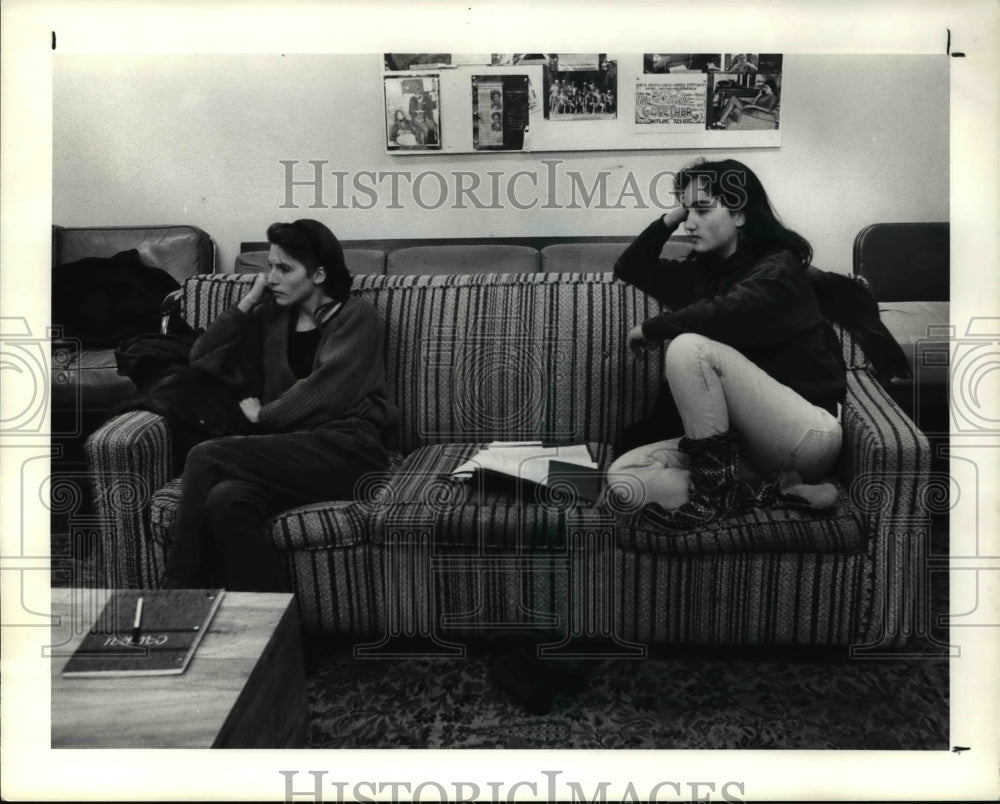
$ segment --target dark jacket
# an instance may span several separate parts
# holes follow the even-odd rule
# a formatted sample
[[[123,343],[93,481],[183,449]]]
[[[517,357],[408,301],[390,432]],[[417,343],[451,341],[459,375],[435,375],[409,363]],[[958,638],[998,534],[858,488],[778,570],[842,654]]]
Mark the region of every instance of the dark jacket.
[[[71,263],[52,267],[52,322],[62,327],[62,336],[69,338],[77,338],[87,347],[115,347],[123,340],[141,333],[159,331],[161,305],[168,294],[181,286],[167,271],[144,265],[135,249],[121,252],[109,258],[85,258]]]
[[[683,261],[661,260],[658,255],[672,231],[658,218],[629,245],[614,267],[616,276],[646,292],[671,309],[642,323],[643,334],[650,340],[666,340],[686,332],[700,334],[735,348],[764,371],[812,403],[835,413],[837,404],[845,398],[846,372],[839,342],[819,306],[808,270],[787,249],[754,254],[743,248],[727,259],[699,255]]]

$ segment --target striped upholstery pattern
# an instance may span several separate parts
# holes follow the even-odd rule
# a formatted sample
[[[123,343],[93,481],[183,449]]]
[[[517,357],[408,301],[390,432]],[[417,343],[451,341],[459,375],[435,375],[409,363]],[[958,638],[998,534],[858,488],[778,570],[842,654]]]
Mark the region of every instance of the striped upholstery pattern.
[[[648,414],[661,381],[662,352],[635,361],[626,354],[624,336],[630,326],[659,311],[654,301],[605,274],[532,274],[358,276],[353,290],[374,302],[385,322],[386,381],[402,413],[401,445],[407,463],[376,479],[360,500],[307,506],[274,518],[270,537],[285,555],[305,624],[324,631],[371,635],[373,651],[402,635],[441,640],[497,624],[539,625],[612,640],[730,644],[852,644],[875,655],[911,634],[928,529],[930,452],[926,440],[864,369],[850,370],[843,416],[845,439],[840,471],[844,492],[837,512],[820,526],[787,513],[755,514],[740,529],[724,528],[670,542],[592,506],[566,510],[516,510],[487,494],[470,501],[436,480],[445,459],[455,461],[481,441],[541,439],[614,443],[624,426]],[[162,571],[162,546],[176,506],[176,487],[169,487],[170,445],[164,420],[149,413],[129,413],[106,424],[88,442],[111,587],[156,586]],[[253,277],[213,275],[192,278],[184,286],[184,313],[190,324],[201,328],[248,290]],[[863,366],[864,357],[845,333],[840,334],[849,366]]]
[[[352,547],[364,543],[367,539],[367,510],[358,502],[340,500],[298,507],[273,518],[269,524],[269,536],[280,551],[290,551],[300,549],[323,549]],[[153,494],[150,507],[150,518],[152,535],[161,545],[168,548],[172,542],[172,533],[177,509],[180,499],[180,478],[175,478]]]
[[[632,323],[657,312],[660,307],[644,295],[601,274],[487,274],[444,277],[429,276],[359,277],[354,287],[376,305],[386,322],[386,357],[389,391],[401,410],[400,448],[406,453],[423,444],[538,439],[614,443],[625,425],[648,414],[661,380],[662,353],[655,351],[639,362],[626,356],[624,337]]]
[[[645,552],[669,555],[711,553],[780,552],[855,552],[861,547],[861,517],[842,489],[836,506],[832,512],[812,512],[788,509],[757,511],[720,521],[711,527],[689,531],[682,534],[671,534],[660,531],[637,513],[621,517],[618,522],[617,532],[618,544],[624,548]]]
[[[419,527],[432,534],[431,546],[435,552],[455,550],[466,554],[503,553],[528,554],[565,553],[568,523],[604,522],[608,515],[592,504],[568,499],[557,493],[533,495],[532,490],[484,480],[479,474],[465,482],[450,478],[448,473],[477,452],[481,444],[433,445],[420,448],[407,457],[399,471],[390,478],[383,494],[371,507],[370,531],[372,540],[379,545],[390,541],[392,534]]]
[[[449,477],[449,472],[475,454],[482,444],[429,445],[412,452],[388,482],[383,493],[372,507],[371,535],[376,544],[386,541],[386,532],[414,523],[431,528],[435,550],[461,549],[510,550],[522,552],[565,550],[568,522],[579,528],[613,521],[617,544],[625,549],[668,554],[687,554],[741,552],[854,552],[861,547],[861,516],[843,491],[833,513],[817,513],[794,510],[760,511],[726,520],[711,528],[696,530],[680,535],[665,534],[648,523],[639,512],[624,513],[609,503],[597,505],[541,492],[540,502],[528,491],[477,476],[463,483]]]
[[[172,445],[166,421],[157,414],[144,411],[133,411],[111,419],[91,435],[86,444],[88,465],[94,478],[94,508],[102,525],[101,540],[106,587],[111,588],[157,587],[162,574],[163,566],[162,551],[150,531],[149,511],[152,494],[170,479],[172,460]]]

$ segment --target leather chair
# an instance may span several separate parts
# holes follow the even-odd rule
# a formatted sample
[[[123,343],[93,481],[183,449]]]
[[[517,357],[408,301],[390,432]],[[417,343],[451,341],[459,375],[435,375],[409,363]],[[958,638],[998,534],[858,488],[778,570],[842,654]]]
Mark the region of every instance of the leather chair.
[[[887,389],[905,411],[924,429],[947,429],[949,356],[953,330],[949,318],[950,280],[950,225],[946,222],[876,223],[861,230],[855,238],[853,253],[853,270],[867,281],[879,305],[882,321],[900,344],[907,355],[913,376],[910,380],[893,380]]]
[[[92,348],[72,339],[61,338],[56,330],[51,343],[51,424],[52,462],[52,534],[64,534],[64,519],[87,513],[88,480],[82,447],[88,435],[110,417],[115,406],[133,396],[137,390],[131,380],[118,374],[114,348]],[[158,226],[123,227],[52,227],[52,265],[66,265],[90,257],[111,257],[122,251],[136,249],[143,264],[164,270],[181,284],[189,277],[202,273],[214,273],[216,245],[206,232],[196,226]],[[57,504],[56,484],[60,484],[59,496],[72,501],[76,507]]]

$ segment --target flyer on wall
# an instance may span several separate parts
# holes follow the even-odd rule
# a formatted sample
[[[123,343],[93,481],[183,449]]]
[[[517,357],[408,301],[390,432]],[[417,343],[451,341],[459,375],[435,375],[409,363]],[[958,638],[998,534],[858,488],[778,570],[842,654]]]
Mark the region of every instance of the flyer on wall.
[[[384,89],[387,150],[391,151],[406,150],[441,150],[441,144],[439,75],[432,74],[415,76],[384,76]]]
[[[690,72],[681,74],[649,75],[636,78],[635,117],[636,131],[640,133],[661,132],[667,127],[674,131],[689,130],[697,131],[705,129],[707,116],[706,100],[709,76],[705,73]]]

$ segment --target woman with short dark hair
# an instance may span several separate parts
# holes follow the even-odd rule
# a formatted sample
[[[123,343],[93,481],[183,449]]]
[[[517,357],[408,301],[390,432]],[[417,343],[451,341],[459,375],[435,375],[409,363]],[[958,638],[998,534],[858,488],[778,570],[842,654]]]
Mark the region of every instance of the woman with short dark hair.
[[[258,431],[251,435],[217,438],[195,446],[187,456],[164,587],[193,587],[219,584],[235,590],[269,591],[287,589],[287,581],[266,533],[267,520],[281,511],[314,502],[352,498],[359,478],[387,467],[384,439],[399,417],[385,390],[382,348],[383,323],[371,302],[349,294],[352,282],[339,241],[322,222],[306,219],[271,225],[266,232],[270,246],[267,271],[258,275],[248,294],[213,321],[192,347],[190,364],[224,380],[233,390],[245,415]]]

